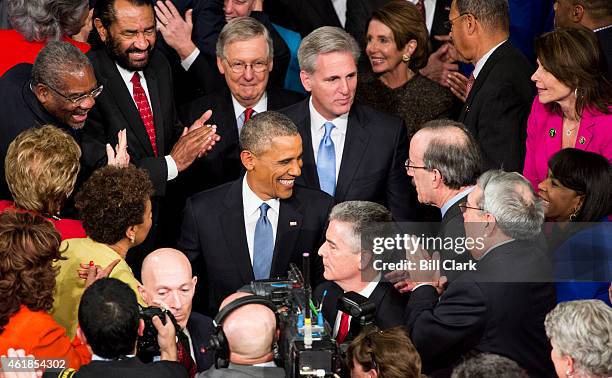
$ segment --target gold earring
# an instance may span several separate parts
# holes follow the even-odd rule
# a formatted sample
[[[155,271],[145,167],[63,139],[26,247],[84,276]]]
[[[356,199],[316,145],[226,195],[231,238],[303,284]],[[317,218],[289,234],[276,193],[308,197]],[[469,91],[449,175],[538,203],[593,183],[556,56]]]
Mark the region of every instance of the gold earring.
[[[409,63],[411,56],[407,54],[403,54],[402,57],[402,61],[405,63]]]
[[[135,240],[135,236],[133,235],[132,234],[129,238],[131,244],[134,244]]]
[[[569,220],[570,221],[575,221],[576,217],[577,219],[578,209],[574,209],[573,213],[570,215]]]

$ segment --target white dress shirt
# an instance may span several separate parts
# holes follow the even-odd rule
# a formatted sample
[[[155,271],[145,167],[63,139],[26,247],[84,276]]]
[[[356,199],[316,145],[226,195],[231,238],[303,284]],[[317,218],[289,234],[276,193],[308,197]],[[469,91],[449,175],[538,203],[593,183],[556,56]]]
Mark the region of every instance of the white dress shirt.
[[[367,286],[362,290],[357,294],[359,294],[367,298],[369,298],[377,286],[380,280],[381,276],[379,274],[373,281],[369,282]],[[342,313],[341,311],[337,311],[336,321],[335,319],[333,334],[336,338],[338,332],[341,320]],[[350,329],[350,323],[353,317],[349,316],[349,331]]]
[[[317,163],[318,157],[318,151],[321,140],[325,133],[324,123],[331,122],[335,125],[331,132],[331,138],[334,144],[336,160],[336,184],[337,184],[344,146],[348,122],[348,113],[344,114],[339,117],[329,121],[317,112],[312,103],[312,96],[309,101],[310,116],[311,122],[311,134],[315,163]]]
[[[251,189],[248,184],[246,174],[243,179],[242,192],[244,215],[244,221],[248,247],[251,263],[253,264],[254,235],[257,222],[260,216],[260,212],[259,208],[263,202],[267,203],[270,207],[267,212],[267,216],[272,227],[274,241],[276,237],[278,221],[280,206],[280,202],[277,198],[264,201],[257,196]]]
[[[483,56],[474,66],[473,75],[475,79],[476,79],[479,73],[482,69],[488,59],[497,48],[507,41],[507,39],[495,46],[491,49],[485,54]]]
[[[244,112],[245,112],[246,108],[239,103],[235,98],[232,93],[231,96],[236,122],[237,127],[238,125],[238,130],[241,130],[244,122],[242,118]],[[251,108],[255,111],[253,115],[263,112],[267,111],[268,102],[267,98],[267,94],[265,91],[262,96],[258,102]]]
[[[131,81],[135,71],[130,71],[116,64],[116,66],[127,88],[136,107],[137,107],[133,94],[133,84]],[[170,155],[166,155],[165,159],[167,163],[167,181],[170,181],[178,176],[178,169],[174,160]],[[152,116],[154,111],[154,110],[151,104],[147,83],[143,71],[137,71],[140,77],[140,82],[143,88],[149,104],[151,111]]]
[[[346,22],[346,18],[347,0],[332,0],[332,3],[340,22],[342,26],[343,27],[344,27]],[[316,0],[310,0],[313,1],[318,1]]]
[[[436,5],[436,0],[424,0],[425,11],[426,21],[426,26],[429,34],[431,34],[431,30],[432,28]],[[407,0],[416,5],[418,1],[419,0]]]

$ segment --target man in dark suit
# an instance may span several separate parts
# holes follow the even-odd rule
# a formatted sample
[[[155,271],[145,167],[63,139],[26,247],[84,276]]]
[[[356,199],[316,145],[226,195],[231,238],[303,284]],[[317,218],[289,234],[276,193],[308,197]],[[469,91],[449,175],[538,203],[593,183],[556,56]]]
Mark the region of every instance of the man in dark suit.
[[[190,351],[189,355],[196,364],[198,373],[204,371],[211,367],[214,361],[213,351],[207,351],[209,340],[214,331],[214,326],[211,318],[192,311],[192,302],[198,277],[193,276],[190,263],[186,256],[180,251],[168,248],[163,248],[150,253],[144,260],[142,266],[142,284],[138,286],[139,293],[148,306],[164,307],[170,310],[181,328],[178,332],[182,332],[189,339]]]
[[[194,164],[188,171],[188,175],[194,175],[189,186],[191,194],[238,179],[243,169],[240,158],[239,133],[245,121],[254,115],[269,110],[277,110],[295,103],[302,99],[303,95],[268,85],[269,76],[273,69],[273,44],[268,29],[254,18],[244,17],[228,23],[219,34],[217,54],[217,64],[219,71],[225,76],[226,88],[191,102],[181,109],[181,118],[187,125],[197,119],[205,109],[213,109],[213,114],[209,122],[217,126],[217,132],[222,138],[211,153]],[[206,181],[199,179],[204,176],[208,177]]]
[[[356,335],[359,331],[358,320],[338,310],[337,306],[338,298],[345,292],[355,292],[367,298],[375,304],[374,324],[382,330],[403,324],[406,298],[396,291],[391,283],[381,281],[381,274],[373,264],[375,256],[371,247],[362,242],[366,229],[376,223],[392,222],[391,213],[381,205],[365,201],[347,201],[334,206],[330,214],[325,242],[317,252],[323,259],[325,283],[319,284],[314,293],[314,298],[322,302],[322,310],[325,319],[334,330],[333,334],[339,344],[345,342],[349,333]]]
[[[271,20],[275,23],[286,28],[296,31],[303,37],[305,37],[317,28],[324,26],[344,27],[343,26],[331,0],[264,0],[264,11],[269,15]]]
[[[416,219],[413,209],[415,199],[403,166],[407,156],[407,131],[401,120],[359,104],[353,104],[357,82],[357,60],[359,56],[359,48],[353,38],[339,27],[321,27],[302,40],[298,54],[300,64],[302,85],[312,94],[309,98],[283,110],[297,125],[304,144],[304,158],[303,175],[298,181],[308,187],[322,190],[335,197],[336,203],[351,200],[366,200],[379,203],[389,208],[397,221]]]
[[[79,142],[81,130],[89,113],[102,89],[97,83],[92,65],[84,54],[77,48],[67,42],[50,42],[40,52],[34,64],[19,64],[7,71],[0,79],[0,91],[3,95],[3,99],[0,103],[0,160],[3,162],[9,145],[21,132],[31,128],[51,124],[68,132]],[[0,199],[12,199],[5,180],[3,163],[0,168]]]
[[[607,63],[607,68],[608,78],[612,81],[612,6],[610,2],[605,0],[557,0],[554,7],[555,13],[555,27],[585,27],[595,32],[597,36],[605,56]]]
[[[167,192],[168,183],[192,164],[195,159],[208,151],[219,138],[215,133],[215,127],[202,126],[211,113],[206,113],[188,129],[183,128],[176,115],[172,89],[172,76],[166,59],[155,48],[155,19],[153,7],[147,0],[101,0],[96,2],[94,13],[94,24],[103,44],[89,53],[98,80],[106,89],[98,98],[97,105],[90,113],[82,140],[83,162],[86,169],[92,170],[106,163],[105,144],[116,145],[118,131],[126,128],[128,149],[132,164],[147,170],[156,191],[153,201],[153,227],[143,248],[146,252],[151,251],[156,243],[173,244],[172,226],[177,223],[172,212],[179,213],[181,209],[172,208],[169,214],[161,216],[163,199]],[[157,226],[160,219],[168,221],[168,226]]]
[[[302,265],[302,253],[311,252],[311,282],[319,283],[322,271],[321,262],[313,253],[321,245],[328,212],[332,205],[332,198],[320,191],[296,186],[294,181],[301,173],[302,144],[300,136],[293,122],[281,114],[269,111],[251,118],[243,127],[240,137],[241,152],[240,157],[247,174],[237,180],[199,194],[187,200],[181,234],[178,246],[189,258],[203,285],[207,314],[215,314],[222,299],[255,279],[286,276],[290,262]]]
[[[471,262],[462,266],[466,271],[443,291],[438,270],[422,271],[423,276],[417,278],[407,306],[407,324],[411,339],[415,345],[423,362],[423,372],[431,376],[449,376],[453,366],[463,358],[479,352],[499,354],[513,359],[532,376],[554,377],[554,369],[549,357],[550,351],[543,323],[545,316],[555,305],[554,287],[550,280],[550,268],[546,255],[533,241],[540,231],[544,218],[543,206],[526,179],[516,172],[488,171],[479,178],[476,188],[468,195],[467,201],[463,206],[466,236],[473,239],[470,252],[477,263]],[[430,260],[429,255],[422,253],[407,256],[419,260]]]
[[[436,235],[440,240],[451,238],[458,241],[465,238],[465,233],[462,214],[459,208],[459,204],[465,201],[467,196],[474,188],[476,181],[482,170],[482,160],[479,147],[474,139],[461,123],[448,120],[436,120],[425,123],[419,131],[411,138],[407,174],[411,177],[417,192],[419,202],[440,208],[442,219]],[[442,248],[441,253],[442,260],[453,259],[460,261],[467,261],[471,258],[464,248],[460,249],[454,243],[452,248]],[[454,279],[459,272],[451,271],[443,272],[449,280]]]
[[[478,141],[482,149],[487,168],[503,168],[508,171],[522,171],[525,153],[526,124],[536,90],[530,78],[534,70],[528,60],[509,41],[509,21],[507,0],[494,0],[476,3],[468,0],[453,0],[449,16],[453,44],[463,59],[474,64],[475,68],[467,84],[467,95],[458,121],[464,123]]]
[[[77,331],[78,337],[89,345],[94,355],[92,362],[81,367],[74,376],[82,378],[131,377],[188,377],[187,372],[177,361],[177,352],[175,338],[174,326],[172,322],[168,322],[164,325],[157,316],[153,318],[153,323],[159,334],[158,338],[161,351],[161,361],[148,364],[144,364],[138,358],[133,356],[136,352],[136,342],[138,335],[144,328],[144,321],[140,318],[138,304],[133,290],[126,284],[116,279],[110,278],[103,278],[92,284],[84,293],[81,299],[78,316],[80,327]]]

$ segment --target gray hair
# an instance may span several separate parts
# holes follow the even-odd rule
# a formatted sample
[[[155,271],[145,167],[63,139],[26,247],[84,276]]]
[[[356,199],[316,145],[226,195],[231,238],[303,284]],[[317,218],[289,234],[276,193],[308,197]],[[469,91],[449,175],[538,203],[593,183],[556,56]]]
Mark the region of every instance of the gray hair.
[[[487,378],[491,377],[508,378],[527,378],[529,377],[525,370],[520,367],[515,361],[500,355],[489,353],[482,353],[464,361],[455,368],[452,373],[451,378]]]
[[[367,229],[368,234],[373,231],[376,233],[376,230],[372,228],[377,226],[377,224],[387,223],[392,221],[392,216],[390,211],[383,206],[377,203],[366,201],[347,201],[338,204],[333,207],[329,216],[329,221],[336,221],[346,223],[351,226],[353,239],[349,242],[354,248],[354,250],[361,251],[361,242],[362,236]]]
[[[579,300],[559,303],[546,317],[545,322],[546,333],[548,337],[562,355],[569,355],[574,361],[576,371],[590,377],[612,377],[612,309],[602,301],[594,299],[589,300]]]
[[[70,43],[57,41],[51,41],[40,51],[32,67],[32,85],[42,84],[46,84],[58,89],[66,89],[65,83],[62,79],[67,72],[79,72],[84,70],[88,67],[92,67],[90,60],[77,48]]]
[[[82,26],[84,13],[88,11],[89,2],[86,0],[8,0],[7,9],[11,25],[15,29],[28,41],[44,42],[48,40],[58,40],[65,34],[70,36],[78,33]]]
[[[428,170],[437,169],[441,174],[444,184],[451,189],[459,189],[464,186],[475,185],[478,177],[482,171],[482,157],[478,144],[471,134],[462,123],[449,120],[435,120],[424,123],[421,129],[427,132],[431,132],[433,136],[424,153],[424,165]]]
[[[467,14],[471,14],[482,24],[489,30],[502,30],[508,33],[509,27],[509,11],[508,0],[456,0],[456,4],[459,15]]]
[[[495,217],[497,224],[506,235],[517,240],[532,239],[538,235],[544,221],[544,208],[541,200],[535,194],[528,180],[516,172],[506,172],[499,170],[491,170],[482,174],[476,183],[484,193],[478,201],[478,206]]]
[[[268,49],[268,58],[273,60],[274,52],[272,39],[268,30],[263,24],[251,17],[240,17],[233,19],[224,26],[219,35],[216,46],[216,56],[222,58],[226,58],[225,53],[225,47],[231,43],[238,41],[247,41],[258,37],[263,36],[267,43]]]
[[[360,55],[360,50],[358,44],[352,36],[339,27],[323,26],[313,31],[302,40],[298,50],[298,58],[300,69],[312,74],[316,69],[316,61],[319,54],[323,54],[335,52],[349,52],[353,57],[356,65]]]
[[[272,111],[265,111],[267,112],[258,113],[245,123],[240,133],[240,142],[241,150],[246,150],[256,154],[262,153],[270,148],[273,139],[277,137],[290,136],[299,135],[299,131],[293,121],[283,114]]]

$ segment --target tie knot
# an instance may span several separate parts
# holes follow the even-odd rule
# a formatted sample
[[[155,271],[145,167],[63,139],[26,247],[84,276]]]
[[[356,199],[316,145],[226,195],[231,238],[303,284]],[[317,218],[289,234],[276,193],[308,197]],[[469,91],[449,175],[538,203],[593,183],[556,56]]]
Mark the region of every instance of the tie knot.
[[[324,137],[328,137],[331,135],[331,131],[335,128],[335,125],[334,124],[330,122],[326,122],[324,125],[325,129],[325,133]]]
[[[252,116],[254,112],[254,109],[252,108],[246,108],[244,112],[244,117],[246,123]]]
[[[260,216],[264,217],[267,216],[267,212],[270,207],[267,203],[264,202],[259,208],[260,210]]]
[[[132,84],[140,84],[140,76],[138,72],[134,72],[134,74],[130,80]]]

